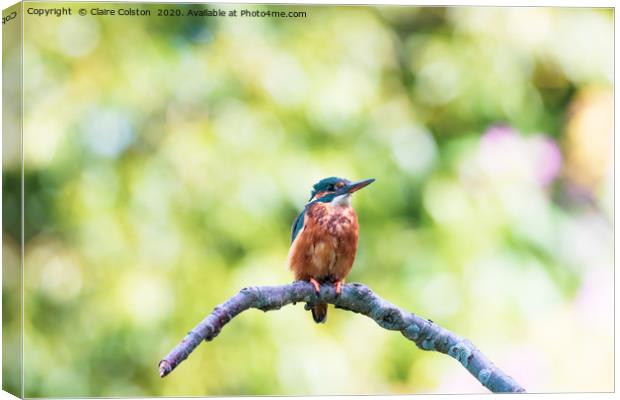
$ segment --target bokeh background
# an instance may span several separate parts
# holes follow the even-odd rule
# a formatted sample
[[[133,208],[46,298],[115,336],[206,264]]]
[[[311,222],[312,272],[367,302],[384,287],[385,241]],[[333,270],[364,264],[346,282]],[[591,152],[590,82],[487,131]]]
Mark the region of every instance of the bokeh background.
[[[453,393],[473,393],[486,391],[456,360],[418,349],[398,333],[385,331],[365,317],[331,308],[327,325],[316,325],[301,304],[273,312],[248,311],[232,321],[213,342],[204,344],[163,381],[157,374],[157,362],[215,306],[248,285],[281,284],[293,279],[285,267],[291,224],[318,178],[335,175],[355,179],[377,177],[376,183],[353,198],[361,226],[360,250],[349,281],[364,282],[383,297],[472,340],[494,362],[532,392],[613,391],[613,11],[608,9],[273,6],[215,6],[211,8],[306,11],[306,18],[259,18],[157,17],[157,8],[202,9],[202,5],[105,4],[107,8],[149,8],[151,17],[24,17],[25,287],[25,396],[81,396]],[[5,257],[18,257],[18,214],[9,221],[3,245]],[[5,162],[5,183],[18,178],[17,162]],[[98,5],[73,3],[60,6],[93,8]],[[26,3],[27,7],[52,7],[52,3]]]

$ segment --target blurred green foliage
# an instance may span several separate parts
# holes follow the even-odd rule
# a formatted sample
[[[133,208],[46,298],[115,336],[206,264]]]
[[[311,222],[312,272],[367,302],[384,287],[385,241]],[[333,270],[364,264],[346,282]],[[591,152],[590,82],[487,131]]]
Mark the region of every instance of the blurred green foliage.
[[[21,43],[20,38],[22,30],[21,18],[17,17],[20,8],[16,5],[2,11],[3,21],[12,21],[3,24],[2,45],[2,75],[3,83],[2,91],[4,99],[11,99],[2,102],[2,152],[3,168],[2,191],[2,240],[4,249],[10,248],[10,251],[2,251],[2,364],[2,389],[20,397],[22,393],[22,290],[22,268],[20,257],[22,251],[21,242],[21,219],[22,211],[20,198],[21,186],[20,175],[15,172],[19,166],[19,156],[21,148],[19,133],[21,128],[20,123],[22,94],[21,85]]]
[[[312,184],[322,177],[377,178],[377,182],[354,197],[361,227],[360,250],[349,280],[364,282],[383,297],[467,337],[530,391],[613,391],[612,230],[613,12],[605,9],[277,6],[212,6],[220,9],[306,10],[307,18],[161,18],[156,11],[166,5],[136,4],[131,6],[153,11],[151,17],[25,17],[24,71],[25,243],[25,391],[27,397],[201,395],[456,393],[485,391],[455,360],[418,350],[402,336],[382,330],[367,318],[331,309],[327,325],[316,325],[300,305],[265,314],[252,310],[233,320],[213,343],[204,344],[164,381],[157,377],[157,362],[209,311],[244,286],[283,283],[293,279],[285,267],[291,223],[307,199]],[[19,177],[18,165],[5,165],[5,182]],[[4,253],[18,254],[18,247],[5,240]],[[57,5],[91,9],[95,3]],[[169,7],[186,10],[204,5],[175,5]],[[27,3],[27,7],[50,7],[51,3]],[[105,7],[119,9],[128,5],[107,3]]]

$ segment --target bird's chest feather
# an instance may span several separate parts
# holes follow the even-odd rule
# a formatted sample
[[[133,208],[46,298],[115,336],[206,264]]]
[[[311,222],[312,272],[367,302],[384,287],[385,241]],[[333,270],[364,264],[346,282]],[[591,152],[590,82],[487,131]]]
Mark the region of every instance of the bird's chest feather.
[[[317,235],[325,235],[340,239],[345,239],[348,237],[357,237],[358,231],[358,227],[357,218],[353,208],[349,207],[333,206],[326,204],[317,204],[308,211],[308,219],[313,221],[308,226],[316,230]]]
[[[298,276],[302,277],[305,273],[313,277],[333,277],[339,279],[345,277],[352,265],[357,248],[358,234],[358,223],[354,210],[350,207],[335,206],[318,203],[307,210],[304,226],[293,246],[292,253],[291,268],[299,271]]]

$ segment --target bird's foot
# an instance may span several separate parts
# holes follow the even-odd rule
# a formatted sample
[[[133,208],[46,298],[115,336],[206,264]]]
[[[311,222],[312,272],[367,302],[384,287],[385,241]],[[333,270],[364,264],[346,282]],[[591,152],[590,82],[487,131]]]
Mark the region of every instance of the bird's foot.
[[[315,291],[317,295],[320,294],[320,285],[318,281],[313,278],[310,278],[310,282],[314,287]]]
[[[335,281],[335,283],[336,297],[340,296],[340,295],[342,291],[342,281],[338,279],[338,280]]]

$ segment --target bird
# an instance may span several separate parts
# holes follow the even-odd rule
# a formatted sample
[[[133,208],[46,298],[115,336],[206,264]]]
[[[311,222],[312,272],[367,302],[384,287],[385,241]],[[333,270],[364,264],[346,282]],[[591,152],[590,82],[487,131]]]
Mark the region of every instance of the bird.
[[[327,177],[314,184],[311,191],[310,199],[294,221],[291,230],[291,245],[289,251],[287,265],[293,273],[295,280],[309,281],[314,287],[316,293],[320,295],[320,285],[324,283],[334,284],[337,297],[341,294],[343,282],[351,270],[357,252],[359,228],[357,216],[351,205],[352,194],[374,182],[374,178],[353,182],[347,179],[336,177]],[[316,323],[325,323],[327,314],[327,303],[320,303],[312,306],[311,310],[313,318]]]

